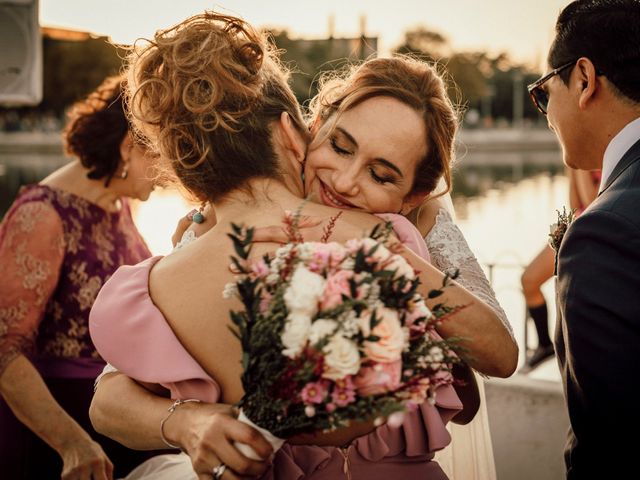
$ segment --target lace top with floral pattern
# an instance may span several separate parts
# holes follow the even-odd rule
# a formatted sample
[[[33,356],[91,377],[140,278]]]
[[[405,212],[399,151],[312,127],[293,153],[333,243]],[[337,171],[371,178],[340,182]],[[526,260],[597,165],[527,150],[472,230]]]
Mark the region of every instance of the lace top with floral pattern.
[[[89,336],[88,325],[89,312],[99,290],[120,265],[135,264],[150,256],[150,251],[133,222],[128,204],[125,200],[119,212],[110,212],[74,194],[44,185],[23,186],[0,226],[0,374],[16,356],[23,354],[33,358],[99,358]]]

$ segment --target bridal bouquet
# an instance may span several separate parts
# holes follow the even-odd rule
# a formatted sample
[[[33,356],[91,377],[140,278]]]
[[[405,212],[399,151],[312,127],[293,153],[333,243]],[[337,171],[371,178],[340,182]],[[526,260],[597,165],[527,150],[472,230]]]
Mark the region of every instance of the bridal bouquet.
[[[231,259],[240,274],[235,282],[225,288],[224,296],[239,296],[245,310],[231,312],[234,333],[242,343],[243,386],[246,393],[240,403],[240,419],[259,429],[277,450],[286,438],[301,433],[332,430],[347,425],[353,420],[382,422],[386,418],[399,424],[402,420],[401,412],[415,407],[425,401],[434,401],[436,387],[452,381],[449,372],[453,364],[460,361],[455,352],[455,341],[443,341],[435,332],[434,325],[456,310],[442,305],[430,310],[417,290],[419,281],[413,268],[391,247],[387,248],[388,229],[376,228],[369,237],[351,240],[343,244],[332,242],[306,242],[297,234],[274,254],[249,263],[253,230],[235,226],[231,235],[237,256]],[[258,458],[246,445],[237,445],[247,456]],[[443,290],[433,290],[428,297],[436,298]]]

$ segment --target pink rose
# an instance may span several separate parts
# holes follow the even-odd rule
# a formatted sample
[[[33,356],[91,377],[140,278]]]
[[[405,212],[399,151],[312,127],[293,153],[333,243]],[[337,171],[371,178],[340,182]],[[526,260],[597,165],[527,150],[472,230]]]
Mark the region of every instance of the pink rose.
[[[376,318],[378,322],[371,334],[379,338],[377,341],[365,341],[363,345],[365,354],[367,358],[375,362],[386,363],[392,362],[400,359],[405,345],[408,341],[408,337],[402,327],[396,311],[383,307],[375,309]]]
[[[333,308],[341,304],[343,295],[351,298],[349,281],[353,276],[353,271],[343,270],[329,276],[326,281],[323,295],[320,301],[322,310],[325,310]]]
[[[375,363],[370,365],[362,366],[357,376],[355,377],[354,382],[358,394],[362,396],[376,395],[392,391],[399,387],[401,378],[402,362],[399,360],[389,363]]]
[[[327,268],[334,269],[344,260],[346,252],[343,246],[335,242],[328,243],[314,243],[313,251],[311,255],[311,260],[309,264],[316,271],[321,271]]]

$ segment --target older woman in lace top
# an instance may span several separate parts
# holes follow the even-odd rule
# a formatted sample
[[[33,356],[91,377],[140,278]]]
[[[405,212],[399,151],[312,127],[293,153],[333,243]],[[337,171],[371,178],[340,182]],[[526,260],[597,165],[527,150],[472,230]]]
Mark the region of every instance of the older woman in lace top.
[[[151,255],[132,220],[127,198],[146,200],[154,187],[149,168],[153,160],[145,149],[136,143],[130,133],[121,98],[122,78],[109,78],[85,100],[75,105],[64,137],[67,152],[76,158],[38,184],[23,187],[0,225],[0,425],[0,477],[10,479],[45,478],[110,479],[114,463],[117,475],[125,473],[146,457],[95,433],[88,418],[93,381],[104,365],[91,342],[87,326],[89,311],[100,288],[120,265],[137,263]]]

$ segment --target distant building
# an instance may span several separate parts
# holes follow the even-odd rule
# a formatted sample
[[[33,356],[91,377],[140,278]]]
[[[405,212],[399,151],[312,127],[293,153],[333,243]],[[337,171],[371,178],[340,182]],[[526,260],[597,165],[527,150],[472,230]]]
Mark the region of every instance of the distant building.
[[[335,38],[331,37],[324,39],[300,39],[292,40],[303,53],[321,50],[325,51],[328,59],[334,59],[363,60],[377,54],[378,42],[378,38],[362,36],[355,38]]]

